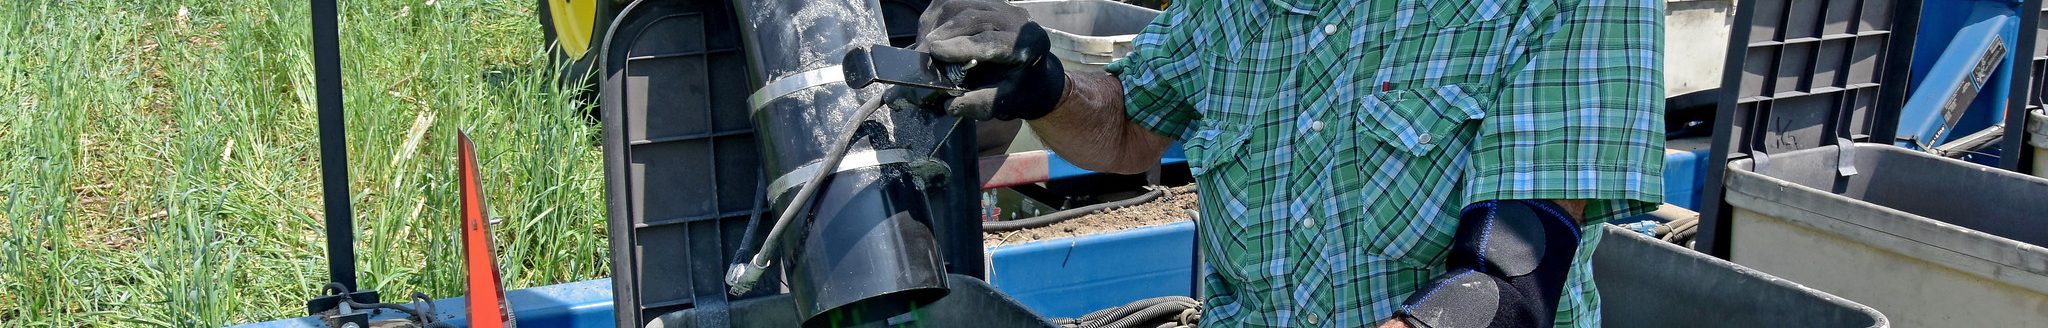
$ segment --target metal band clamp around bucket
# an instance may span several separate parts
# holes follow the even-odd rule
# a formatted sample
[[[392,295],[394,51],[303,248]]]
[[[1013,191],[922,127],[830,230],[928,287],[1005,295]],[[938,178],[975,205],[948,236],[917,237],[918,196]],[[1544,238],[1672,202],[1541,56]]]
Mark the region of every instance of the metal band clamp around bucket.
[[[750,111],[757,111],[763,108],[771,101],[805,89],[844,81],[844,74],[840,65],[832,65],[802,72],[769,82],[748,97]]]
[[[862,168],[898,163],[908,163],[913,153],[906,149],[886,149],[875,151],[863,151],[846,154],[839,166],[832,173],[844,172]],[[774,179],[768,186],[769,190],[767,196],[769,200],[779,199],[783,194],[807,181],[817,174],[821,174],[819,170],[820,162],[814,161],[797,168]]]

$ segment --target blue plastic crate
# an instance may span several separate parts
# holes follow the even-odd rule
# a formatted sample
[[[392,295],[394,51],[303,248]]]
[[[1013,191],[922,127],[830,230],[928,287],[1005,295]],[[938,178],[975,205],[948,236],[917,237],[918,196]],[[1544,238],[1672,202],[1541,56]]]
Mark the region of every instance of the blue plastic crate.
[[[1173,295],[1192,296],[1191,271],[1194,267],[1194,224],[1190,221],[1100,234],[1056,239],[996,247],[989,250],[990,260],[989,281],[999,290],[1008,294],[1032,310],[1049,317],[1077,317],[1086,313],[1147,298]]]

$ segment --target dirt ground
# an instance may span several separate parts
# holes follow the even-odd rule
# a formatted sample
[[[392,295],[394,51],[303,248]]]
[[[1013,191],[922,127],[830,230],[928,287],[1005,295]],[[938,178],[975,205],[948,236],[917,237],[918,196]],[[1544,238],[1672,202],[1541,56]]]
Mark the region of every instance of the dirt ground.
[[[991,232],[984,235],[984,246],[988,247],[1122,230],[1140,227],[1160,225],[1189,220],[1197,209],[1197,197],[1193,185],[1169,188],[1164,195],[1152,201],[1132,206],[1106,210],[1043,227],[1004,232]]]

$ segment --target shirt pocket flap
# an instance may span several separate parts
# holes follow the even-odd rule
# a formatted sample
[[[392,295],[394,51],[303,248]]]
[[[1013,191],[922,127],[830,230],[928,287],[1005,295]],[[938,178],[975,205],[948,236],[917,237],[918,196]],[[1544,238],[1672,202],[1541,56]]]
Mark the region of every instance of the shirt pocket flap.
[[[1459,27],[1475,23],[1491,21],[1511,16],[1520,12],[1523,8],[1522,0],[1433,1],[1427,0],[1421,2],[1420,8],[1430,21],[1441,27]]]
[[[1416,156],[1425,155],[1435,149],[1438,142],[1446,142],[1458,127],[1471,120],[1481,119],[1485,117],[1480,100],[1458,85],[1445,85],[1437,88],[1425,89],[1399,90],[1375,93],[1361,91],[1357,107],[1361,114],[1354,115],[1365,134],[1369,134],[1385,144]]]
[[[1201,177],[1210,170],[1233,164],[1243,157],[1242,151],[1249,138],[1249,132],[1240,126],[1225,124],[1203,124],[1183,146],[1189,161],[1190,174]]]

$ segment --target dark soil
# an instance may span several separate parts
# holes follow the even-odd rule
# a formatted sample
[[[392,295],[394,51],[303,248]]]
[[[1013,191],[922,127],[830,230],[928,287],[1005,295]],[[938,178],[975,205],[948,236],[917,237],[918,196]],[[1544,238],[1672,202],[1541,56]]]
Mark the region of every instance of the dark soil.
[[[1092,234],[1179,222],[1189,220],[1197,210],[1197,197],[1193,185],[1168,188],[1164,195],[1152,201],[1128,207],[1110,209],[1042,227],[1005,232],[992,232],[984,235],[984,246],[989,247]]]

